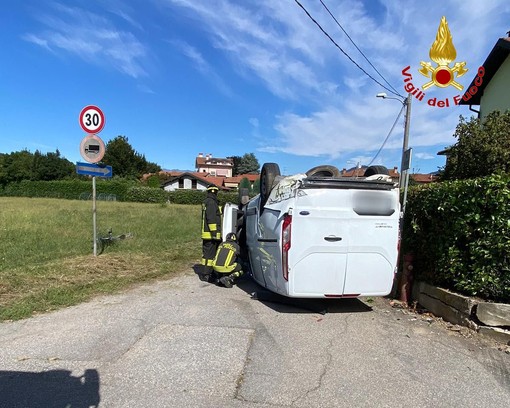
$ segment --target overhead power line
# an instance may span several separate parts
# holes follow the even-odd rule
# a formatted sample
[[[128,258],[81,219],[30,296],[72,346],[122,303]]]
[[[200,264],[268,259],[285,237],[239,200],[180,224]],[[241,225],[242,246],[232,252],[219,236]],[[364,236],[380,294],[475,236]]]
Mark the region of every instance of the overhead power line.
[[[406,106],[405,107],[404,103],[398,115],[389,132],[381,146],[376,154],[367,166],[367,167],[371,165],[373,163],[380,153],[385,146],[394,129]]]
[[[327,6],[323,1],[324,0],[320,0],[321,3],[326,10],[347,37],[354,46],[356,48],[369,64],[382,79],[388,86],[398,94],[398,92],[386,79],[372,63],[359,47],[357,45],[346,31],[342,26],[335,16],[333,15]]]
[[[323,28],[311,15],[308,11],[298,0],[294,0],[298,5],[317,26],[330,41],[360,70],[373,81],[392,94],[404,98],[403,96],[389,88],[384,85],[367,72],[356,62],[341,48],[338,44]]]

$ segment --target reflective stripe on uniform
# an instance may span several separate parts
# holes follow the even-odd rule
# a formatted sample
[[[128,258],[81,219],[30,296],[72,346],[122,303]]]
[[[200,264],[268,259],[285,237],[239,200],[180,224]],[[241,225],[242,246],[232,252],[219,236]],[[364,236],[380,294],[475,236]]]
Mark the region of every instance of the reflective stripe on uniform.
[[[237,267],[236,258],[236,247],[231,244],[227,242],[223,242],[220,246],[214,259],[213,266],[214,270],[221,273],[227,273],[232,271]]]
[[[213,266],[213,259],[208,259],[202,258],[201,261],[201,265],[208,266]]]

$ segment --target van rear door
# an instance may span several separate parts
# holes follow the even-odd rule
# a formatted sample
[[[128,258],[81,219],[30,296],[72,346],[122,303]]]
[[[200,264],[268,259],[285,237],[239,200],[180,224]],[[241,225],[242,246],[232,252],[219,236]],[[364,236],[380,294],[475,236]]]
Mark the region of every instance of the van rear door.
[[[356,182],[351,184],[345,182],[328,185],[305,187],[296,196],[295,207],[292,212],[292,241],[289,253],[289,295],[297,297],[353,297],[363,295],[385,295],[389,293],[392,285],[397,256],[399,210],[398,191],[382,184]]]
[[[299,297],[311,297],[329,295],[343,295],[349,242],[349,228],[348,221],[350,214],[350,204],[344,191],[316,189],[317,190],[306,190],[296,198],[295,207],[292,212],[291,245],[288,256],[289,295]]]

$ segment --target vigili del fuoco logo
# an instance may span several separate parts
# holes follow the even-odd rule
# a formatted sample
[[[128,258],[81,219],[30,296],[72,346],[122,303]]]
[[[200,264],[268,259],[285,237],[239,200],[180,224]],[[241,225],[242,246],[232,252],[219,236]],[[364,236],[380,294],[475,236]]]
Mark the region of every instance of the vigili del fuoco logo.
[[[457,55],[452,36],[445,16],[442,16],[435,39],[429,51],[429,56],[432,61],[421,61],[418,72],[429,80],[420,87],[413,84],[413,78],[410,65],[402,70],[405,91],[412,94],[417,100],[422,101],[425,99],[425,91],[433,87],[444,88],[452,87],[460,91],[465,87],[456,80],[468,72],[465,61],[459,62],[455,62]],[[426,99],[426,103],[430,106],[442,108],[458,105],[462,96],[459,94],[451,98],[447,97],[443,99],[436,97]],[[482,78],[485,71],[482,66],[478,71],[478,77],[482,71]]]

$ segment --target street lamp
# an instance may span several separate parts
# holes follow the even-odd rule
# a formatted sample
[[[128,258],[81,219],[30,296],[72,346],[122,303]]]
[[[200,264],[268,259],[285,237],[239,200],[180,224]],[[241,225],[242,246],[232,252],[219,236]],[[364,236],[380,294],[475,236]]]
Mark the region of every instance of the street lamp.
[[[411,107],[411,100],[412,96],[410,92],[407,97],[403,99],[392,97],[388,97],[386,93],[378,93],[375,97],[386,99],[394,99],[400,102],[404,105],[406,109],[405,118],[405,123],[403,145],[402,151],[401,166],[400,168],[401,174],[399,182],[399,187],[401,190],[404,189],[404,194],[402,204],[402,212],[405,212],[405,207],[407,195],[407,189],[409,177],[408,166],[409,168],[409,161],[410,160],[405,160],[408,148],[409,134],[410,121]],[[407,161],[407,167],[404,171],[404,166],[406,165],[405,161]],[[405,179],[404,177],[404,173],[405,171]]]

